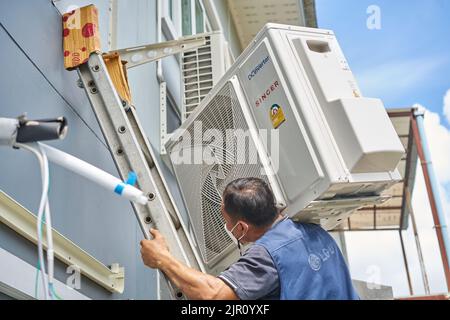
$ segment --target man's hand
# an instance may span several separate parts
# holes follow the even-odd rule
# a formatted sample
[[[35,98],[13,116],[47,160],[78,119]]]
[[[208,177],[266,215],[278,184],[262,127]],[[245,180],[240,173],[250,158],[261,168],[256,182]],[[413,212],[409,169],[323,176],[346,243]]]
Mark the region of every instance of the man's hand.
[[[155,268],[159,269],[190,299],[221,299],[223,300],[238,299],[234,291],[220,279],[191,268],[176,260],[170,253],[164,238],[157,230],[151,228],[150,232],[154,238],[151,240],[141,240],[141,251],[142,259],[145,265],[151,268]]]
[[[155,229],[151,229],[150,232],[154,238],[151,240],[143,240],[140,242],[141,246],[141,253],[142,259],[145,265],[151,268],[162,268],[162,261],[164,257],[170,256],[169,250],[164,238],[159,231]]]

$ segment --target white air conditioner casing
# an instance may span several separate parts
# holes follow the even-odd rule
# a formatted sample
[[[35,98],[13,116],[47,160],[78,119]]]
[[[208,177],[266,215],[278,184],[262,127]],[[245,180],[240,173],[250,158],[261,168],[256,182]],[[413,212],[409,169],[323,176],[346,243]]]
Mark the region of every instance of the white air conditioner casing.
[[[278,206],[286,206],[284,213],[296,220],[319,223],[326,229],[332,229],[359,207],[383,202],[382,191],[401,179],[397,166],[405,151],[380,100],[363,97],[336,39],[332,31],[274,24],[268,23],[199,106],[166,145],[173,172],[178,180],[197,244],[206,265],[214,272],[218,272],[228,265],[234,246],[224,230],[220,209],[221,196],[224,188],[232,180],[243,177],[260,177],[268,182],[274,192]],[[250,130],[249,153],[256,152],[258,161],[254,163],[238,163],[237,138],[215,139],[195,136],[195,131],[205,133],[207,129],[215,129],[225,135],[227,129]],[[205,151],[222,156],[220,161],[206,162],[180,163],[180,155]],[[279,136],[279,160],[274,159],[276,148],[268,137],[265,142],[258,133],[261,128]],[[190,132],[192,139],[180,138]]]
[[[181,71],[182,95],[183,99],[182,104],[182,122],[184,122],[194,111],[201,101],[219,81],[226,71],[231,65],[229,49],[222,33],[218,31],[208,33],[200,34],[182,38],[187,39],[197,38],[201,36],[205,37],[206,43],[202,46],[193,50],[185,51],[181,54]]]

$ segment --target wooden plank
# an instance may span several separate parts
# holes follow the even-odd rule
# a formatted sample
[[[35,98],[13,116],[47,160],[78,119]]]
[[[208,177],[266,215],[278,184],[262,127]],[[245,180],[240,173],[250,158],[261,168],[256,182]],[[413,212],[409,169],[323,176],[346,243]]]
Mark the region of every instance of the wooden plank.
[[[63,25],[63,39],[64,61],[64,65],[66,69],[71,70],[84,63],[87,61],[91,53],[101,51],[98,17],[98,11],[94,5],[89,5],[64,14],[62,17]]]
[[[131,95],[129,86],[128,81],[126,67],[125,68],[126,61],[122,61],[119,54],[116,52],[109,54],[103,54],[103,58],[109,74],[118,94],[122,100],[124,100],[131,104]]]

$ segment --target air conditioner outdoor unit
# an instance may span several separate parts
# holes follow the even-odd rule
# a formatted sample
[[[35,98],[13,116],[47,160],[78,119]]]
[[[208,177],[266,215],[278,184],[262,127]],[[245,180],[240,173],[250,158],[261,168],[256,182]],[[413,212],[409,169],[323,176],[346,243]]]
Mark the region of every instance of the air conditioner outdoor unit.
[[[397,166],[405,151],[380,100],[363,97],[352,73],[332,31],[274,24],[267,24],[254,40],[178,131],[171,138],[166,145],[172,169],[178,181],[188,213],[194,236],[205,264],[214,272],[219,272],[226,267],[233,252],[232,241],[224,231],[220,208],[221,196],[225,186],[232,180],[242,177],[259,177],[267,181],[274,192],[278,205],[285,208],[285,213],[296,220],[321,224],[326,229],[332,229],[360,207],[385,201],[380,193],[401,179]]]
[[[182,94],[183,98],[182,105],[182,121],[185,121],[194,111],[201,101],[219,81],[231,65],[231,59],[228,46],[221,32],[216,31],[210,33],[200,34],[183,38],[184,39],[196,38],[203,35],[206,39],[206,44],[193,50],[183,52],[181,55]]]

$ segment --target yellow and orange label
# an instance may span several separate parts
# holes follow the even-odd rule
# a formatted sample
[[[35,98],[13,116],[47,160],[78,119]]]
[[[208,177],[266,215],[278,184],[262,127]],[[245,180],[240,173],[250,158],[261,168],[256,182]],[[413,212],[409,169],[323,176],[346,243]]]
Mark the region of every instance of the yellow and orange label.
[[[285,122],[286,120],[283,110],[281,106],[277,104],[273,104],[271,108],[270,109],[270,118],[274,129],[278,129],[281,125],[281,124]]]

